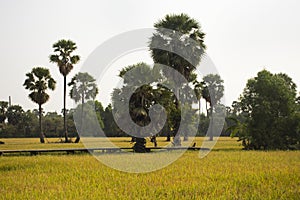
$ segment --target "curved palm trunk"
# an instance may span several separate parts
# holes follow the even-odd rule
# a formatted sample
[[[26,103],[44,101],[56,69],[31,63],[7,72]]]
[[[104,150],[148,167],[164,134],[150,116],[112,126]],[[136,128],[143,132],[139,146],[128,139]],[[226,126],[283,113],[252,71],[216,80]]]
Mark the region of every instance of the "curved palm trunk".
[[[64,107],[63,111],[64,119],[64,131],[65,141],[67,144],[68,140],[68,134],[67,130],[66,115],[66,75],[64,75]]]
[[[44,139],[44,135],[42,131],[42,108],[40,103],[39,105],[39,127],[40,141],[41,143],[45,143]]]

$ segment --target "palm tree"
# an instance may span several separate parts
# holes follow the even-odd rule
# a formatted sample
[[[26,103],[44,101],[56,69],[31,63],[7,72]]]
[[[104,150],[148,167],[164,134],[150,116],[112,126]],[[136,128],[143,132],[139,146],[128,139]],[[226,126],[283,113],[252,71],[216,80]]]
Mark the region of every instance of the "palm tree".
[[[71,90],[70,91],[70,96],[76,103],[80,101],[81,101],[81,118],[80,133],[82,133],[83,119],[83,112],[85,101],[85,100],[92,99],[94,100],[97,94],[98,94],[98,90],[97,86],[95,82],[96,81],[90,74],[86,73],[78,72],[72,79],[68,86],[72,86]],[[80,140],[80,136],[78,133],[75,143],[78,143]]]
[[[209,74],[205,76],[204,75],[203,80],[204,86],[202,91],[202,95],[205,100],[206,100],[206,104],[209,103],[210,107],[210,113],[208,112],[208,108],[207,111],[207,116],[210,115],[212,123],[213,124],[213,115],[215,105],[216,105],[221,102],[220,101],[224,94],[224,84],[223,86],[224,81],[221,79],[220,75],[216,74]],[[209,140],[212,141],[213,139],[213,133],[211,129],[210,130],[210,134],[209,132],[210,138]]]
[[[119,76],[124,80],[124,84],[121,89],[115,88],[112,94],[112,100],[114,109],[118,108],[116,115],[117,115],[117,123],[123,127],[128,125],[128,121],[124,119],[126,114],[124,110],[121,110],[127,106],[125,102],[129,100],[129,112],[131,117],[134,122],[140,126],[144,126],[150,123],[149,108],[154,104],[153,95],[153,87],[149,84],[142,85],[141,87],[136,87],[139,83],[140,80],[136,77],[146,76],[150,82],[152,75],[153,77],[153,72],[150,66],[144,63],[137,63],[137,64],[126,67],[121,70]],[[146,152],[145,143],[146,145],[145,135],[141,134],[137,137],[133,137],[135,143],[133,147],[135,152]],[[126,95],[129,91],[135,91],[129,99],[124,99]]]
[[[42,105],[48,101],[49,100],[49,96],[46,92],[47,88],[48,89],[54,90],[56,82],[55,81],[51,76],[49,70],[45,68],[39,67],[35,67],[37,68],[33,68],[31,72],[26,74],[27,78],[24,83],[23,86],[30,91],[29,97],[31,100],[39,105],[39,126],[40,142],[42,143],[46,142],[44,140],[44,135],[42,131]]]
[[[149,47],[151,51],[151,55],[155,63],[159,63],[170,67],[178,71],[182,75],[191,83],[195,77],[194,72],[197,66],[200,62],[206,48],[204,42],[204,38],[205,34],[201,30],[201,26],[196,20],[191,18],[185,14],[180,14],[178,15],[166,15],[164,19],[160,20],[154,24],[156,31],[153,35],[151,39]],[[184,86],[179,84],[179,77],[171,77],[177,74],[170,74],[170,70],[163,70],[163,74],[167,77],[172,79],[173,83],[176,88],[175,94],[179,97],[180,89]],[[178,55],[178,52],[173,52],[158,48],[163,47],[167,49],[174,50],[174,49],[179,50],[182,56]],[[179,110],[179,102],[175,101],[176,107]]]
[[[201,27],[199,23],[185,14],[181,14],[179,15],[166,15],[164,19],[161,20],[154,24],[156,31],[153,35],[150,42],[150,48],[152,57],[155,63],[158,63],[166,65],[175,69],[180,73],[188,80],[190,80],[196,67],[199,63],[206,47],[204,43],[204,38],[205,34],[201,31]],[[183,55],[186,57],[184,58],[175,53],[157,48],[157,46],[162,46],[169,47],[169,49],[181,49]],[[195,42],[194,45],[191,45],[191,39]],[[174,32],[170,32],[170,30],[174,30]],[[190,60],[186,60],[187,57]],[[188,62],[192,60],[192,63]],[[165,74],[166,76],[169,74]]]
[[[57,54],[50,55],[50,62],[55,63],[56,63],[59,68],[60,73],[63,75],[64,79],[64,106],[63,110],[64,122],[64,126],[65,142],[68,142],[68,136],[66,118],[66,84],[67,86],[66,78],[67,76],[73,68],[74,64],[77,64],[81,58],[77,55],[71,55],[73,51],[77,49],[76,43],[70,40],[65,40],[63,39],[53,44],[54,52]]]

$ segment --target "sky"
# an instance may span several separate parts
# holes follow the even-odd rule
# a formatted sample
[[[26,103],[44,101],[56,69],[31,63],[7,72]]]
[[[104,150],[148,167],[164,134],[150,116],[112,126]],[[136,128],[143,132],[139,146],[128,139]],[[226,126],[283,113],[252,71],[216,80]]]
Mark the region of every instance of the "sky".
[[[13,104],[20,104],[25,110],[37,108],[36,104],[30,101],[28,94],[23,85],[26,73],[30,72],[33,67],[41,66],[49,68],[52,76],[58,83],[55,91],[49,91],[50,99],[43,107],[48,111],[55,111],[60,112],[63,105],[63,79],[56,65],[49,62],[49,55],[53,53],[52,44],[61,39],[70,39],[77,43],[78,48],[75,53],[81,55],[81,60],[67,77],[68,82],[81,69],[84,62],[97,47],[112,37],[127,31],[144,28],[152,28],[154,23],[168,14],[174,14],[185,13],[199,22],[202,27],[202,31],[206,33],[205,42],[207,49],[206,53],[210,57],[224,81],[226,105],[231,105],[232,101],[237,100],[245,87],[248,79],[254,77],[260,70],[267,69],[273,73],[286,72],[300,88],[300,1],[296,0],[218,0],[191,0],[187,1],[177,0],[152,1],[133,0],[87,1],[65,0],[0,0],[0,65],[1,69],[0,78],[0,100],[5,101],[11,96]],[[98,80],[99,94],[96,99],[108,105],[111,92],[118,82],[117,74],[122,67],[142,61],[151,62],[148,51],[144,50],[126,55],[114,61],[105,75],[105,79]],[[68,98],[68,107],[73,107],[73,102]]]

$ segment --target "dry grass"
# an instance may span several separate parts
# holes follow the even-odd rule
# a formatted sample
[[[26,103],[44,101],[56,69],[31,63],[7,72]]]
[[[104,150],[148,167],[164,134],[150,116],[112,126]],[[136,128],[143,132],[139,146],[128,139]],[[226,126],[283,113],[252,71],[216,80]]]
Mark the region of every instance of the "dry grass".
[[[121,172],[110,168],[97,161],[94,157],[88,154],[78,155],[52,155],[30,156],[0,156],[0,199],[128,199],[300,199],[300,151],[241,151],[239,143],[229,138],[221,138],[217,144],[216,149],[203,159],[199,159],[198,152],[186,152],[180,159],[163,169],[154,172],[143,174],[133,174]],[[10,149],[14,147],[19,148],[42,148],[37,140],[29,139],[26,144],[17,144],[24,141],[17,139],[5,139],[5,148]],[[81,144],[43,144],[52,148],[78,145],[79,148]],[[115,144],[125,145],[129,138],[113,138]],[[199,143],[203,138],[196,138]]]

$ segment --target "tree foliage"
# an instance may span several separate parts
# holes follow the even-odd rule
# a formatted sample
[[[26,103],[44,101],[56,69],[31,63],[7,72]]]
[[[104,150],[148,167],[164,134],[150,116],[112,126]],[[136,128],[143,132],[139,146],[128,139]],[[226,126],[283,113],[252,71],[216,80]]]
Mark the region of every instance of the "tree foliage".
[[[44,144],[44,135],[42,131],[42,105],[48,101],[50,96],[46,93],[47,89],[54,90],[56,82],[55,81],[51,76],[49,70],[45,68],[39,67],[35,67],[37,68],[33,68],[31,72],[26,74],[27,77],[23,85],[24,87],[30,91],[29,98],[34,102],[38,104],[39,108],[39,122],[40,130],[39,128],[40,142]]]
[[[83,116],[85,112],[84,113],[84,108],[86,100],[93,99],[93,101],[98,93],[98,89],[97,86],[95,82],[96,81],[90,74],[86,73],[79,72],[73,77],[71,81],[68,85],[72,87],[70,91],[70,97],[76,101],[74,102],[81,102],[81,108],[78,107],[77,110],[80,114],[81,121],[80,124],[80,132],[78,135],[75,141],[77,144],[80,140],[80,136],[79,134],[83,134],[83,120],[88,116]],[[84,120],[87,121],[87,119]]]
[[[296,86],[288,75],[280,73],[281,74],[273,74],[266,70],[263,70],[258,73],[256,77],[248,80],[246,87],[240,99],[241,111],[247,114],[247,118],[243,126],[247,127],[247,131],[240,132],[239,136],[243,141],[245,148],[250,149],[288,149],[299,148],[300,135],[299,134],[299,113],[297,112],[296,95]]]

